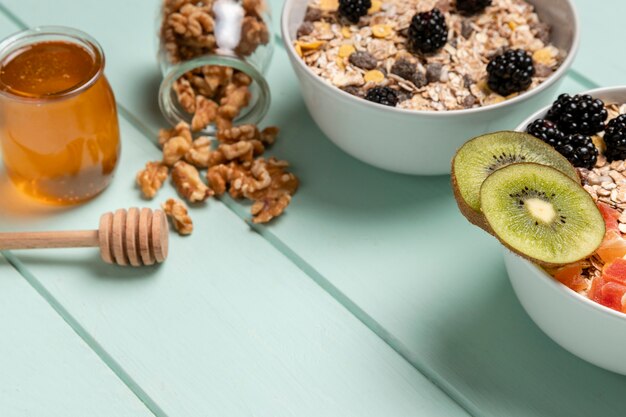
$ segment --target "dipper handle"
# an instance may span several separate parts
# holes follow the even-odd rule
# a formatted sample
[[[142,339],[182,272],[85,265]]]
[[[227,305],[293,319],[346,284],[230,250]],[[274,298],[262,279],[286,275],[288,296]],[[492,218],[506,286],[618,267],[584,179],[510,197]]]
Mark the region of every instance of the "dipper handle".
[[[132,208],[127,211],[122,209],[118,210],[114,213],[108,212],[101,216],[99,230],[78,231],[38,232],[16,233],[0,233],[0,250],[47,248],[99,247],[102,259],[107,263],[124,266],[129,265],[135,266],[150,265],[163,262],[167,257],[168,253],[169,233],[166,216],[162,210],[156,210]]]
[[[0,250],[30,249],[43,248],[64,248],[87,247],[95,247],[99,246],[98,231],[73,231],[51,232],[1,233],[0,236]]]

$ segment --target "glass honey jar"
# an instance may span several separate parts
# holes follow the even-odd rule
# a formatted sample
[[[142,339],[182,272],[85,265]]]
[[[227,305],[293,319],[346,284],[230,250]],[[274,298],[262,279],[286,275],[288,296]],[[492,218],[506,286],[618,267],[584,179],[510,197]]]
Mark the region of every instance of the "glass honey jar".
[[[76,204],[94,197],[106,188],[112,179],[120,154],[120,136],[114,95],[104,74],[105,58],[101,47],[92,37],[78,30],[62,27],[40,27],[16,33],[0,42],[0,147],[5,169],[9,177],[19,190],[42,201],[62,205]]]

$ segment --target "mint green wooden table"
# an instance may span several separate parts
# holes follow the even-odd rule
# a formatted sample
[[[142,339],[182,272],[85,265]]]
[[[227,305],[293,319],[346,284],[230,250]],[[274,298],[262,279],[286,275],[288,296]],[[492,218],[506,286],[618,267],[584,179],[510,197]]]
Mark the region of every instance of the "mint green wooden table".
[[[170,260],[159,268],[134,270],[101,265],[92,250],[14,252],[0,255],[0,411],[2,417],[43,416],[138,416],[179,417],[212,416],[391,416],[515,416],[626,416],[626,378],[598,369],[570,355],[546,337],[523,312],[507,280],[498,243],[463,220],[455,208],[447,177],[423,178],[397,175],[373,169],[344,155],[325,138],[307,115],[283,48],[278,46],[268,77],[274,99],[267,123],[281,126],[283,134],[272,152],[291,161],[303,184],[286,216],[268,227],[249,227],[247,210],[227,197],[192,212],[197,230],[191,238],[173,237]],[[124,152],[116,181],[102,196],[84,206],[63,210],[41,207],[19,197],[0,173],[0,230],[73,229],[113,208],[144,204],[133,184],[134,173],[147,161],[160,155],[153,143],[157,130],[164,125],[155,102],[160,76],[155,59],[157,0],[128,1],[118,0],[0,0],[0,37],[28,26],[50,24],[73,26],[89,32],[101,42],[107,55],[107,73],[119,102]],[[583,27],[581,52],[562,89],[568,93],[620,83],[626,70],[619,45],[625,2],[577,0]],[[282,1],[274,0],[275,30]],[[158,200],[174,194],[167,186]],[[520,121],[533,109],[519,112]]]

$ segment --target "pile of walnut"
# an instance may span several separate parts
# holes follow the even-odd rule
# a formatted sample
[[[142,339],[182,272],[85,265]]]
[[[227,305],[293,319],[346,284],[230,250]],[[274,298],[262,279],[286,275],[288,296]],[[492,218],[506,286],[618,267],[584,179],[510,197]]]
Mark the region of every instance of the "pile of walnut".
[[[232,121],[248,103],[250,99],[249,86],[252,80],[243,73],[228,67],[203,66],[186,73],[175,82],[174,89],[181,107],[193,116],[191,127],[193,131],[200,131],[211,123],[215,123],[218,129],[225,129],[232,126]],[[169,61],[175,63],[214,53],[218,46],[215,35],[216,17],[214,12],[215,0],[164,0],[161,33],[162,41]],[[266,7],[264,0],[242,0],[240,5],[244,16],[241,22],[240,42],[233,51],[237,56],[244,57],[250,55],[260,46],[269,43],[269,31],[261,16]]]
[[[174,83],[173,87],[180,105],[186,112],[193,115],[191,123],[191,130],[195,132],[202,130],[210,124],[215,123],[217,130],[223,130],[232,127],[233,121],[245,107],[249,104],[251,97],[249,86],[252,82],[251,78],[247,75],[230,67],[220,66],[202,66],[186,73]]]
[[[278,134],[278,127],[267,127],[261,131],[255,125],[244,125],[219,129],[217,135],[218,146],[214,149],[210,138],[203,136],[193,139],[190,127],[182,121],[173,129],[162,129],[159,134],[159,143],[163,150],[163,159],[159,162],[148,162],[143,170],[137,174],[136,181],[145,197],[153,198],[171,173],[172,182],[180,195],[189,203],[196,203],[204,201],[212,196],[220,196],[228,191],[233,198],[245,198],[253,201],[251,211],[254,223],[265,223],[282,214],[298,187],[299,181],[295,175],[286,171],[289,163],[272,158],[266,159],[262,157],[266,147],[273,144]],[[172,220],[175,228],[181,234],[191,234],[193,226],[186,207],[181,201],[170,199],[162,207]],[[206,184],[202,179],[199,170],[206,170]]]

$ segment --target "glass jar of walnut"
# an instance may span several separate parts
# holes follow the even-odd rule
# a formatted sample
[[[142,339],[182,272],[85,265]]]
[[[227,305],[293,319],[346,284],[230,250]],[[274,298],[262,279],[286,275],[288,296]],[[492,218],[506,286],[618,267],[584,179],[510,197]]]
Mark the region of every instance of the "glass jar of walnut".
[[[273,48],[269,9],[264,0],[163,0],[159,22],[160,30],[159,62],[164,76],[159,93],[159,105],[164,116],[173,126],[183,121],[189,124],[193,131],[211,134],[220,129],[228,128],[234,123],[240,124],[257,123],[265,116],[270,104],[270,92],[264,74],[271,59]]]

